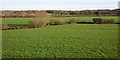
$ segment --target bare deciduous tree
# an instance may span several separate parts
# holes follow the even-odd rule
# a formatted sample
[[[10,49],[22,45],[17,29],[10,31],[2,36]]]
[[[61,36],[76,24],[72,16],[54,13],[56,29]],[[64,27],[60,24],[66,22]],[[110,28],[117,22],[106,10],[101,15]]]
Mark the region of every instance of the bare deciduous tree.
[[[35,18],[33,18],[33,20],[29,22],[31,27],[37,28],[42,27],[43,27],[49,24],[50,20],[49,22],[49,17],[46,12],[36,12],[35,14]]]
[[[0,29],[7,29],[8,28],[7,23],[3,22],[2,23],[1,25],[0,23]]]

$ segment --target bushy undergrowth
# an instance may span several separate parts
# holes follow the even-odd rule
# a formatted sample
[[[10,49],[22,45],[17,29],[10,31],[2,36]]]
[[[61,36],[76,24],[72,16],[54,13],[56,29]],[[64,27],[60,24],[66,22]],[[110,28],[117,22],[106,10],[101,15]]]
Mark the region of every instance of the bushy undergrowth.
[[[92,19],[95,24],[113,24],[114,23],[114,19],[108,19],[98,18],[94,18]]]
[[[2,28],[3,29],[7,29],[8,28],[8,24],[4,22],[2,22],[2,27],[1,25],[0,30]]]
[[[64,25],[65,23],[63,20],[59,19],[55,20],[57,19],[51,19],[50,21],[50,25]]]
[[[43,20],[33,20],[29,21],[30,26],[29,24],[29,26],[35,28],[43,27],[47,25],[47,23]]]

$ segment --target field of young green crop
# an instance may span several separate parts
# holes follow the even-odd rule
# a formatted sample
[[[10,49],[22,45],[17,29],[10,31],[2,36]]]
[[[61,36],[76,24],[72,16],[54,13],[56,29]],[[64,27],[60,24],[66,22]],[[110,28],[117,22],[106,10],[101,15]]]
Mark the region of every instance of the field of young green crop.
[[[93,58],[115,58],[117,57],[118,49],[118,25],[114,24],[81,24],[83,25],[78,24],[80,25],[73,25],[55,26],[50,26],[41,28],[29,29],[11,30],[6,30],[2,31],[3,35],[2,34],[3,41],[2,39],[3,58],[13,58],[11,57],[18,58]],[[9,23],[22,23],[24,19],[25,21],[29,20],[28,18],[22,19],[20,19],[13,21],[11,17],[11,20],[9,21],[6,19],[8,22]]]
[[[3,21],[7,23],[8,24],[28,24],[28,21],[32,20],[32,18],[3,18]],[[79,19],[81,23],[82,22],[92,22],[92,18],[96,18],[94,17],[53,17],[50,19],[60,19],[66,21],[70,21],[68,20],[74,18],[75,19]],[[117,23],[118,21],[118,16],[102,16],[99,18],[112,19],[114,19]]]

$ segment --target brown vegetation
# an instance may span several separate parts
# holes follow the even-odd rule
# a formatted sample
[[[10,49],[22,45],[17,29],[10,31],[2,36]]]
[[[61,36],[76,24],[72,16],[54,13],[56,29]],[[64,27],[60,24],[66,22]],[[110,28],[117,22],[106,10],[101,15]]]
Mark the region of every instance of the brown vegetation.
[[[50,20],[49,22],[49,17],[46,12],[36,12],[35,16],[36,17],[32,19],[34,20],[29,21],[30,27],[36,28],[43,27],[49,24]]]
[[[3,22],[2,23],[2,27],[0,29],[2,28],[3,29],[7,29],[8,27],[7,23]]]
[[[63,17],[66,16],[64,17],[68,16],[66,17],[73,16],[119,16],[120,15],[119,11],[120,13],[120,9],[108,10],[110,9],[105,9],[101,10],[86,10],[78,11],[74,11],[60,10],[46,10],[46,12],[52,14],[54,16],[60,17],[61,16]],[[11,17],[28,17],[26,18],[31,17],[35,17],[35,12],[41,12],[37,10],[30,10],[22,11],[18,11],[4,10],[6,11],[2,11],[2,17],[6,17],[4,18]],[[44,11],[45,11],[45,10],[44,9]]]

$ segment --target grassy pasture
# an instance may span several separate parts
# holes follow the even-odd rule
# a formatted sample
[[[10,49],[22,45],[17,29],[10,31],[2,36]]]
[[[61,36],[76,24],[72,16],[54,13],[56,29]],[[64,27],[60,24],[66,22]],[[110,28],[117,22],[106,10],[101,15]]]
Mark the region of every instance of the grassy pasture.
[[[32,20],[32,18],[3,18],[3,21],[9,24],[28,24],[28,21]],[[92,22],[92,18],[96,18],[94,17],[53,17],[50,19],[60,19],[66,21],[70,21],[68,20],[72,18],[76,19],[80,19],[80,22]],[[99,18],[112,19],[114,19],[117,23],[118,19],[118,16],[102,16]]]
[[[3,35],[2,34],[3,42],[2,40],[3,46],[2,44],[3,54],[3,58],[10,58],[14,57],[25,58],[61,58],[93,58],[91,57],[98,58],[116,58],[118,51],[118,44],[117,46],[118,40],[118,25],[114,24],[100,24],[102,25],[96,24],[91,25],[89,24],[84,24],[80,25],[80,24],[78,25],[73,25],[55,26],[50,26],[42,28],[30,29],[11,30],[2,31]],[[18,18],[17,18],[19,21],[14,20],[12,23],[21,23],[24,19],[19,20]],[[24,21],[27,21],[28,18],[24,18],[27,19]],[[9,21],[8,21],[9,23],[11,22]],[[11,19],[10,17],[9,19]],[[19,22],[20,20],[21,22]]]

